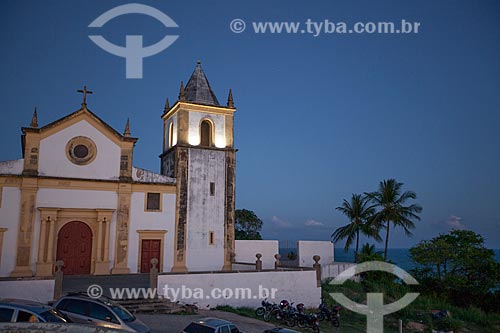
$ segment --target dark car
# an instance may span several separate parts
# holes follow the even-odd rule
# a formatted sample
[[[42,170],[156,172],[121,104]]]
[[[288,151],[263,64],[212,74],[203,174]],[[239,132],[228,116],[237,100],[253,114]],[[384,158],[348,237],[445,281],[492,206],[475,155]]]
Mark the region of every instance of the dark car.
[[[241,333],[241,332],[236,325],[228,321],[216,318],[205,318],[198,320],[194,321],[187,326],[181,333]]]
[[[277,327],[275,328],[269,329],[264,331],[264,333],[299,333],[298,331],[292,330],[287,328]]]
[[[130,332],[145,333],[150,333],[150,328],[143,323],[132,314],[120,305],[106,298],[95,299],[81,294],[71,294],[59,298],[53,306],[75,323],[84,324],[89,324],[102,327],[122,330]]]
[[[50,306],[37,302],[28,300],[16,299],[0,299],[0,322],[26,322],[30,323],[47,322],[53,322],[66,323],[71,322],[61,312]]]

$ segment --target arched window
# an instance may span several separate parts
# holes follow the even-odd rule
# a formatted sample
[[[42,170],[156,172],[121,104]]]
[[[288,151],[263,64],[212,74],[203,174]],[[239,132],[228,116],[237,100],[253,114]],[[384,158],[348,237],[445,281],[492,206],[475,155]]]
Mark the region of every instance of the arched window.
[[[200,129],[200,134],[201,140],[200,145],[203,146],[209,147],[213,145],[212,138],[212,131],[213,131],[211,122],[208,120],[204,120],[201,122]]]
[[[169,147],[170,149],[173,145],[173,123],[172,121],[169,125]]]

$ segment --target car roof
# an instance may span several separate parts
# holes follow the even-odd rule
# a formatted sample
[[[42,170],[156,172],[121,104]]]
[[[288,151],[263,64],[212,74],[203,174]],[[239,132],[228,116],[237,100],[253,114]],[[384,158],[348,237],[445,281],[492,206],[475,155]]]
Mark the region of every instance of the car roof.
[[[213,328],[219,327],[219,326],[232,324],[235,325],[233,323],[222,319],[209,317],[205,317],[207,318],[204,318],[194,321],[195,323],[199,324]]]
[[[54,308],[52,307],[39,302],[28,300],[20,299],[6,298],[2,298],[4,299],[0,299],[0,306],[9,306],[31,311],[38,314],[49,310]]]
[[[299,333],[298,331],[293,330],[286,328],[281,327],[278,327],[264,331],[267,333]]]
[[[86,295],[78,293],[67,293],[69,294],[65,295],[58,299],[57,303],[58,302],[63,299],[67,299],[68,298],[73,299],[77,299],[91,302],[103,304],[109,306],[114,306],[119,305],[106,297],[92,298]]]

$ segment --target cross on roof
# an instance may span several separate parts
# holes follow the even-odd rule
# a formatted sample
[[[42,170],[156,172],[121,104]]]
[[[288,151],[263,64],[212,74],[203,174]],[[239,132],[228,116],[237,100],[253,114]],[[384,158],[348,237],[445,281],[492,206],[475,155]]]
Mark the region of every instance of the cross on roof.
[[[82,106],[85,105],[86,105],[86,100],[87,94],[92,94],[93,92],[89,90],[88,91],[85,84],[83,90],[77,90],[78,93],[83,93],[83,99]]]

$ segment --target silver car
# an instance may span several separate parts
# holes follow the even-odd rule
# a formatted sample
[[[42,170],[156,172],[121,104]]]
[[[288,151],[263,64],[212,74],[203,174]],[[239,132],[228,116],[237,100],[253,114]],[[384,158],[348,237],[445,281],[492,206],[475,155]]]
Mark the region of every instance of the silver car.
[[[31,323],[46,322],[65,323],[70,322],[65,316],[53,307],[34,301],[18,299],[0,299],[0,322],[26,322]]]
[[[102,327],[116,329],[120,329],[125,331],[141,333],[150,333],[150,328],[119,304],[113,302],[105,298],[95,299],[79,294],[74,295],[70,294],[59,299],[54,303],[54,307],[60,311],[72,321],[81,324],[90,324]]]
[[[214,318],[207,317],[202,319],[196,320],[191,323],[181,332],[183,333],[242,333],[233,323],[222,319]]]

